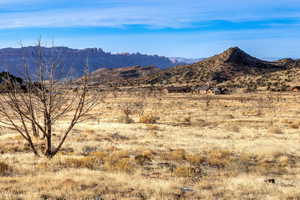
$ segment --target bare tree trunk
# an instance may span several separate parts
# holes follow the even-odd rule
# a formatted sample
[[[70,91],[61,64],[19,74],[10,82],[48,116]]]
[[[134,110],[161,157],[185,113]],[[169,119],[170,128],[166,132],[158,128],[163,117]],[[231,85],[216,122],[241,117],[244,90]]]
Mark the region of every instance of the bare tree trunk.
[[[30,139],[28,142],[30,147],[35,155],[35,156],[40,157],[40,156],[33,143]]]
[[[7,88],[7,92],[0,95],[0,126],[17,131],[28,143],[33,153],[39,157],[40,153],[37,149],[38,145],[33,143],[37,140],[32,140],[33,137],[38,138],[44,142],[45,146],[41,153],[46,157],[51,158],[57,154],[61,149],[67,137],[71,132],[74,126],[86,119],[88,113],[98,102],[99,97],[97,93],[89,93],[88,88],[88,82],[89,78],[86,70],[84,77],[76,81],[76,86],[79,88],[74,92],[72,89],[72,81],[58,81],[55,77],[57,70],[61,65],[57,59],[50,61],[45,58],[42,51],[41,42],[39,41],[36,47],[36,69],[37,73],[33,74],[29,73],[28,65],[24,63],[24,74],[25,80],[23,81],[25,85],[18,83],[14,77],[8,74],[5,81]],[[56,122],[70,115],[73,116],[66,130],[60,131],[62,135],[56,139],[53,128]],[[37,82],[32,80],[33,76]],[[24,87],[26,91],[20,89]],[[55,144],[57,141],[57,147]]]

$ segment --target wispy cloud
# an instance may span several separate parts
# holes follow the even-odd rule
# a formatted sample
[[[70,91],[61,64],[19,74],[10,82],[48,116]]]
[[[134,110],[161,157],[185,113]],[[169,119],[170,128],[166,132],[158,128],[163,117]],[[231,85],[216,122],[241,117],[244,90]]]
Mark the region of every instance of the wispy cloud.
[[[115,27],[120,27],[124,25],[139,24],[147,25],[152,28],[184,28],[189,27],[196,23],[220,20],[218,21],[244,22],[256,20],[261,20],[284,17],[285,18],[296,18],[300,17],[299,10],[289,5],[297,1],[291,0],[285,0],[285,7],[279,8],[284,0],[280,0],[274,3],[269,0],[262,2],[257,0],[247,3],[235,0],[220,1],[218,0],[211,0],[210,3],[193,0],[188,1],[170,0],[159,1],[157,0],[135,0],[127,1],[123,0],[101,1],[97,0],[89,1],[86,4],[76,0],[71,5],[67,4],[65,0],[60,1],[56,0],[49,4],[42,0],[39,1],[35,0],[26,1],[18,0],[0,1],[0,4],[11,5],[11,7],[6,7],[7,10],[12,9],[17,3],[28,4],[28,12],[26,12],[26,5],[21,12],[6,12],[3,10],[0,14],[0,28],[37,27],[65,27],[92,26]],[[273,6],[271,8],[265,7],[266,2],[270,2]]]

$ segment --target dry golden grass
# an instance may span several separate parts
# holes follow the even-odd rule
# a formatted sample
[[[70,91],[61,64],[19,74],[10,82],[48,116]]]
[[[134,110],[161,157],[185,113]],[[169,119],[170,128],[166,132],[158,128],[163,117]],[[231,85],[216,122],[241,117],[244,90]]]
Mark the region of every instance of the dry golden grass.
[[[282,128],[281,130],[280,128],[276,126],[272,126],[274,127],[270,127],[268,130],[268,133],[273,134],[283,134]]]
[[[141,116],[140,115],[139,122],[141,123],[148,124],[152,124],[156,123],[159,118],[153,114],[146,114]]]
[[[178,161],[178,162],[182,161],[186,159],[186,153],[184,149],[176,149],[178,150],[174,150],[170,152],[163,154],[162,157],[164,160]]]
[[[174,171],[174,175],[180,177],[194,177],[198,175],[200,175],[201,171],[200,169],[197,169],[193,167],[189,166],[181,166],[177,168]]]
[[[71,134],[61,152],[51,160],[43,158],[35,158],[20,136],[9,130],[3,131],[0,136],[0,199],[76,199],[142,199],[273,199],[299,199],[300,177],[300,151],[299,144],[300,138],[298,112],[294,112],[300,107],[298,100],[300,95],[293,93],[250,93],[242,94],[213,96],[209,97],[209,106],[206,97],[188,94],[171,94],[159,97],[147,97],[143,104],[144,115],[138,112],[141,97],[121,95],[115,98],[110,96],[91,113],[92,119],[78,125]],[[130,123],[117,117],[123,114],[120,107],[125,104],[136,106],[130,114]],[[65,127],[66,123],[61,123],[55,128],[58,132]],[[60,138],[54,136],[55,141]]]
[[[151,124],[147,124],[146,129],[147,127],[147,130],[153,131],[157,131],[160,130],[159,126]]]
[[[240,132],[240,127],[236,125],[232,124],[228,124],[226,127],[226,130],[230,132],[235,132],[236,133]]]
[[[99,164],[96,159],[97,158],[91,157],[85,157],[81,158],[67,158],[64,162],[60,163],[59,164],[61,168],[85,168],[92,169],[96,168],[96,165]]]

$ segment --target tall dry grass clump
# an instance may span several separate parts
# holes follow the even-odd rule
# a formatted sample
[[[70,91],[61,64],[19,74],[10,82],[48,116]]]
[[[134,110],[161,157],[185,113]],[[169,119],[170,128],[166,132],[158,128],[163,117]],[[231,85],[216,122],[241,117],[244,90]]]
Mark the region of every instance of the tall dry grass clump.
[[[104,160],[104,169],[110,171],[120,171],[128,173],[130,173],[134,171],[136,167],[136,163],[133,158],[130,157],[130,152],[129,152],[125,150],[121,150],[119,151],[115,151],[108,155]]]
[[[153,124],[157,122],[159,119],[159,117],[158,117],[153,114],[145,114],[141,116],[140,115],[139,122],[140,123],[149,124]]]
[[[12,171],[12,167],[5,163],[1,161],[0,162],[0,176],[7,176],[11,174],[13,170]]]

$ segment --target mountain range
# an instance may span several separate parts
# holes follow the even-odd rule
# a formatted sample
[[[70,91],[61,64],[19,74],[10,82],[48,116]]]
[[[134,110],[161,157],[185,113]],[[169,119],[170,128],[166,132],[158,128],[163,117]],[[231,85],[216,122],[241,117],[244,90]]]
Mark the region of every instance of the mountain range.
[[[88,65],[90,71],[94,71],[100,68],[113,68],[135,66],[137,65],[142,66],[152,66],[159,67],[163,69],[181,64],[182,62],[173,61],[166,57],[155,55],[148,55],[137,53],[116,53],[116,54],[105,52],[99,48],[75,49],[64,47],[54,47],[50,48],[42,47],[40,48],[33,46],[17,48],[8,48],[0,49],[0,71],[7,71],[13,74],[20,76],[22,75],[23,67],[25,63],[29,65],[29,69],[33,72],[36,70],[36,63],[39,57],[39,52],[41,52],[44,61],[50,63],[58,61],[61,66],[61,71],[57,72],[58,78],[64,78],[65,74],[70,74],[75,77],[81,76],[83,71],[84,66]]]
[[[10,48],[0,49],[0,70],[9,72],[17,76],[22,76],[22,67],[26,63],[29,67],[29,74],[36,71],[37,62],[41,56],[43,62],[54,63],[58,63],[62,66],[62,70],[57,73],[57,78],[61,79],[71,74],[74,77],[81,77],[86,64],[91,72],[92,81],[96,84],[106,84],[118,86],[151,85],[199,85],[208,84],[227,87],[244,87],[248,88],[267,87],[270,89],[283,88],[287,85],[293,85],[300,84],[300,60],[288,58],[272,61],[267,61],[253,57],[242,50],[238,47],[232,47],[221,53],[211,57],[203,59],[170,58],[154,55],[146,55],[138,53],[120,53],[116,54],[105,52],[101,49],[91,48],[81,50],[64,47],[54,47],[50,48],[42,47],[25,47],[21,48]]]
[[[165,69],[150,70],[146,73],[130,77],[123,77],[122,79],[127,81],[120,81],[121,79],[114,79],[116,84],[121,86],[130,85],[202,85],[206,84],[217,85],[227,87],[244,87],[248,88],[267,87],[270,89],[283,88],[288,84],[297,84],[300,80],[300,60],[295,60],[290,58],[282,59],[275,61],[267,61],[259,59],[249,55],[238,47],[232,47],[219,54],[189,65],[181,65],[172,67]],[[101,78],[101,72],[98,71],[97,76]]]

